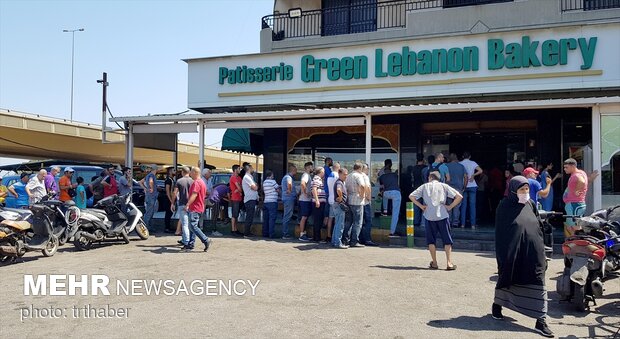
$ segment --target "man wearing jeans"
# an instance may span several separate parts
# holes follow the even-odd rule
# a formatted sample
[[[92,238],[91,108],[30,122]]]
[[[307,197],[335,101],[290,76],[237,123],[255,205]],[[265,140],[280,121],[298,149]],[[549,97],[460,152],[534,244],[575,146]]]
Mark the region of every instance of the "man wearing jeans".
[[[352,247],[365,247],[359,241],[360,232],[363,220],[365,189],[365,181],[361,172],[362,170],[362,163],[356,162],[353,168],[353,172],[346,178],[345,186],[348,194],[347,199],[351,214],[351,219],[346,223],[344,235],[345,244],[348,243]]]
[[[339,206],[347,204],[347,192],[345,182],[349,171],[345,168],[340,168],[338,171],[339,178],[335,183],[332,190],[334,197],[333,211],[335,219],[332,240],[332,245],[337,248],[341,249],[345,249],[349,247],[348,245],[344,245],[341,240],[343,235],[346,212]]]
[[[189,228],[189,220],[188,215],[184,207],[188,203],[190,188],[193,183],[193,179],[189,176],[190,169],[185,166],[181,168],[182,176],[176,183],[173,194],[172,208],[174,210],[178,205],[178,216],[181,226],[181,232],[182,238],[179,243],[184,246],[188,246],[190,233]]]
[[[388,200],[392,200],[392,214],[390,228],[390,234],[391,236],[395,235],[399,214],[401,202],[401,194],[398,182],[398,174],[392,171],[392,162],[390,159],[386,159],[384,163],[385,165],[383,174],[378,178],[383,191],[383,214],[387,215]]]
[[[245,225],[244,234],[247,238],[252,236],[251,228],[253,223],[256,208],[258,201],[258,187],[256,183],[253,178],[253,168],[250,164],[245,167],[245,174],[243,178],[242,185],[243,190],[244,194],[244,202],[246,213]]]
[[[454,153],[450,153],[450,162],[446,164],[448,168],[450,175],[450,179],[447,183],[451,187],[458,191],[459,193],[463,194],[467,179],[465,168],[461,163],[459,163],[457,155]],[[458,227],[460,222],[460,205],[456,205],[454,208],[449,211],[450,218],[449,218],[452,227]],[[452,201],[447,201],[450,203]]]
[[[461,220],[460,227],[464,228],[466,224],[468,206],[469,208],[469,218],[472,230],[476,228],[476,203],[477,185],[474,177],[479,175],[483,172],[478,164],[470,159],[471,155],[467,152],[463,152],[463,161],[459,162],[465,167],[467,178],[467,184],[463,194],[463,199],[461,205],[461,213],[460,218]]]
[[[200,167],[194,167],[191,172],[191,177],[193,181],[189,191],[190,196],[187,203],[183,208],[189,213],[190,235],[188,244],[182,248],[183,251],[191,251],[194,247],[195,237],[198,236],[205,246],[204,251],[206,252],[209,248],[212,241],[205,235],[199,227],[199,223],[201,214],[204,213],[205,207],[206,186],[202,180],[200,180]]]
[[[145,191],[145,211],[143,219],[148,228],[150,233],[155,233],[153,218],[154,214],[157,212],[159,204],[158,203],[158,192],[156,179],[157,165],[154,164],[150,166],[150,171],[145,178],[142,179],[140,183],[143,187]]]
[[[296,165],[290,164],[288,168],[288,172],[283,178],[281,183],[282,191],[283,214],[282,223],[282,239],[290,239],[289,230],[289,224],[294,210],[297,192],[294,184],[293,177],[297,174],[297,170]]]
[[[379,245],[371,240],[371,233],[373,213],[371,205],[372,201],[372,197],[371,186],[369,175],[369,168],[368,164],[363,163],[362,166],[362,175],[364,179],[365,190],[363,212],[363,220],[361,233],[360,238],[360,243],[367,246],[377,246]]]

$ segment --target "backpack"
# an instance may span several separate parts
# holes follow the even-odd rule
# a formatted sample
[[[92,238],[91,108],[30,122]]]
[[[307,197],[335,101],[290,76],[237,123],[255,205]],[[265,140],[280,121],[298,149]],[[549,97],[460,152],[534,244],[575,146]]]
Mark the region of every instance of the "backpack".
[[[433,166],[432,164],[428,166],[427,176],[432,172],[439,172],[440,174],[440,180],[438,181],[445,183],[445,178],[446,177],[441,175],[440,166],[444,164],[442,163],[438,164],[436,165],[438,166]]]
[[[83,184],[82,186],[84,186],[86,196],[86,200],[87,200],[93,197],[93,193],[92,192],[87,184]]]

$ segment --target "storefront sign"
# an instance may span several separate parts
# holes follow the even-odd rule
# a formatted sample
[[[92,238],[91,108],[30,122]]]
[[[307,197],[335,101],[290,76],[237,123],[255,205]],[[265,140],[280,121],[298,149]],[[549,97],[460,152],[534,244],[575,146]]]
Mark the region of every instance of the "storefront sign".
[[[484,34],[469,34],[445,37],[419,38],[401,41],[372,42],[362,45],[332,46],[268,53],[196,59],[188,60],[188,108],[220,108],[222,112],[233,106],[258,106],[339,102],[351,102],[363,100],[385,101],[393,99],[446,96],[477,95],[488,93],[506,93],[569,90],[614,87],[620,86],[620,64],[616,60],[620,54],[620,23],[603,24]]]
[[[374,60],[374,72],[369,72],[369,55],[347,56],[340,58],[316,58],[312,55],[303,55],[300,60],[300,75],[303,82],[319,82],[325,79],[332,81],[368,78],[369,73],[377,78],[432,74],[437,73],[479,71],[480,55],[478,46],[471,46],[414,51],[408,46],[403,46],[400,52],[393,52],[384,57],[384,50],[380,48],[375,49]],[[565,38],[557,40],[536,41],[527,36],[523,36],[520,42],[507,43],[502,39],[487,39],[488,57],[487,68],[491,70],[563,65],[568,64],[568,59],[581,57],[581,70],[591,69],[598,37]],[[294,76],[294,67],[282,62],[275,66],[251,67],[240,65],[233,69],[226,67],[219,67],[219,85],[292,80]]]

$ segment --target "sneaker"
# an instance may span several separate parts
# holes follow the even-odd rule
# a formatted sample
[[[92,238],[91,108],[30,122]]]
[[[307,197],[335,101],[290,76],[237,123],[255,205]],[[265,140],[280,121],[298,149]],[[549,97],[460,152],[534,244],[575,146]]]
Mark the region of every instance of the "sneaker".
[[[185,245],[182,240],[178,240],[177,243],[180,245],[184,246]]]
[[[337,246],[335,246],[335,248],[342,249],[348,249],[349,247],[349,246],[341,244]]]
[[[477,229],[476,228],[476,225],[472,225],[471,228],[473,230]]]
[[[369,246],[376,247],[380,245],[372,241],[367,241],[365,244],[365,246]]]
[[[189,252],[193,250],[193,247],[190,247],[186,245],[184,245],[181,249],[182,252]]]
[[[237,230],[230,233],[233,234],[231,235],[238,237],[242,237],[243,235],[242,233]]]
[[[299,238],[300,241],[304,241],[305,242],[310,241],[310,240],[304,232]]]
[[[493,319],[495,319],[499,320],[504,319],[502,312],[502,306],[495,303],[493,303],[492,308],[492,315]]]
[[[212,240],[211,239],[207,239],[207,241],[203,244],[205,245],[204,252],[207,252],[212,243]]]
[[[350,247],[364,247],[366,246],[360,243],[355,243],[357,244],[350,245]]]
[[[287,240],[292,238],[288,235],[283,235],[282,238],[283,240]]]
[[[554,333],[549,329],[544,318],[538,318],[536,322],[535,329],[537,332],[546,337],[550,337],[550,338],[554,337]]]
[[[211,234],[211,236],[219,237],[224,235],[223,234],[217,231],[213,231]]]
[[[327,239],[323,239],[325,240],[320,240],[319,243],[323,244],[327,244],[328,243]]]

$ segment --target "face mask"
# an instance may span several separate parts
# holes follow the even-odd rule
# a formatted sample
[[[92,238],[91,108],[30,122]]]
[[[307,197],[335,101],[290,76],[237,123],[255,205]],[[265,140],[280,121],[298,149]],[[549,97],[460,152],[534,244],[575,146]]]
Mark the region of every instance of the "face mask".
[[[517,193],[518,201],[521,204],[525,204],[529,199],[530,198],[529,193]]]

